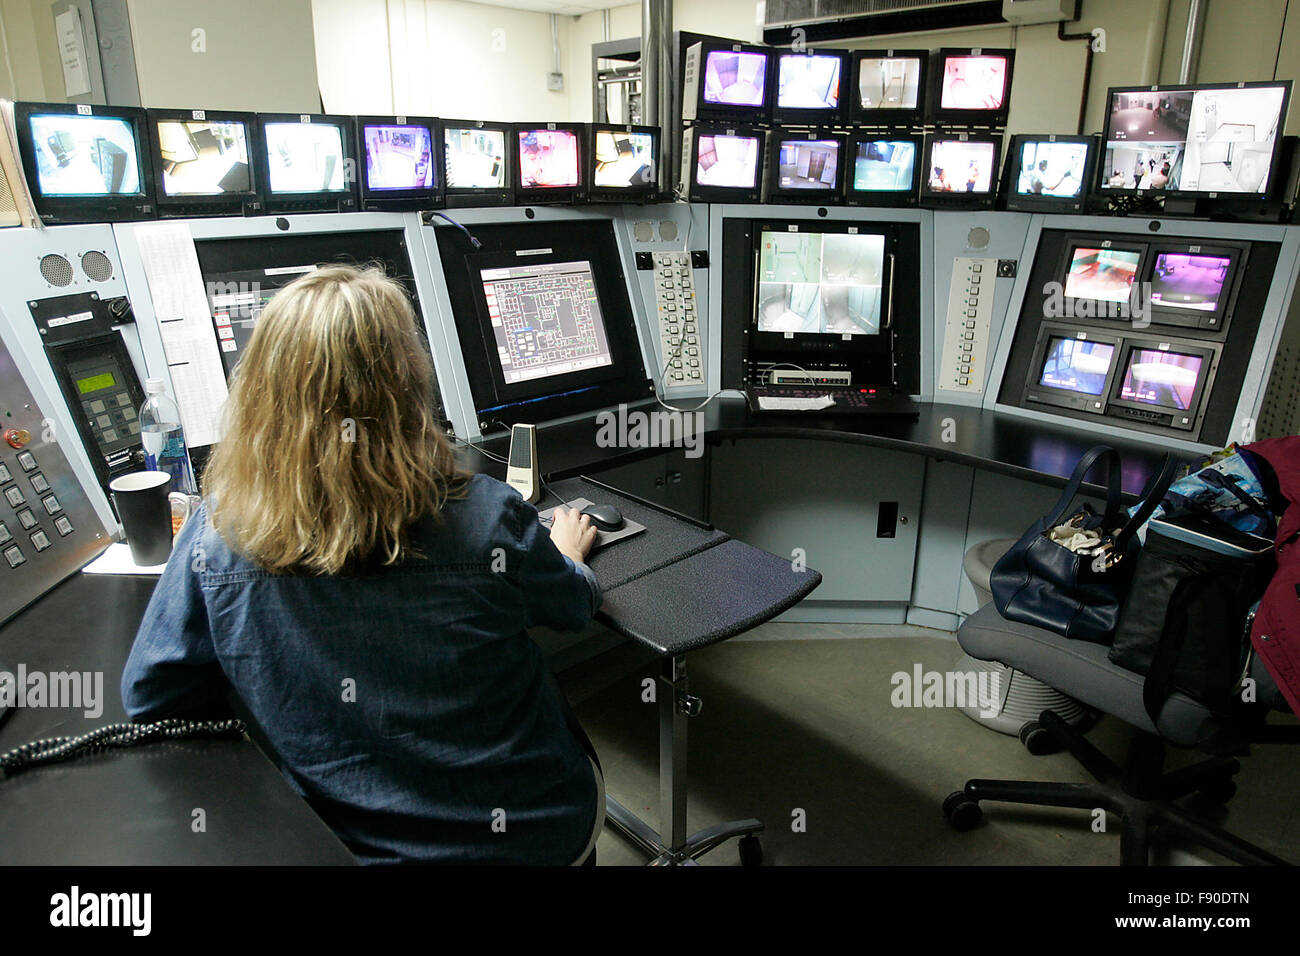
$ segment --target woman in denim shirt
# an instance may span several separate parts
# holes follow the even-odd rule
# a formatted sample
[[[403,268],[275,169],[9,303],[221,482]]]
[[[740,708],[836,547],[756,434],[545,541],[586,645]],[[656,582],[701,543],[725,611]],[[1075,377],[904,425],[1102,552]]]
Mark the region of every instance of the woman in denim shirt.
[[[460,472],[434,416],[433,372],[403,287],[378,272],[331,265],[308,274],[278,293],[265,310],[232,382],[223,434],[204,476],[205,503],[184,525],[146,612],[121,681],[126,710],[135,720],[202,712],[235,691],[264,731],[288,778],[362,862],[415,862],[565,864],[587,857],[603,815],[599,773],[572,734],[528,626],[579,629],[591,620],[602,594],[584,559],[596,535],[588,520],[562,508],[549,534],[517,492],[492,478]]]

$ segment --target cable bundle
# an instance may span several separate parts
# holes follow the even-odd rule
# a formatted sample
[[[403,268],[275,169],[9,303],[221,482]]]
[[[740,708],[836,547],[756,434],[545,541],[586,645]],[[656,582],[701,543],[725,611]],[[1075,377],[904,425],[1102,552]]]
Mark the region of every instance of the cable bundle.
[[[170,718],[150,723],[120,723],[104,726],[75,737],[56,737],[33,741],[0,755],[0,776],[9,776],[23,769],[110,749],[130,747],[166,739],[181,739],[206,736],[236,739],[244,735],[246,728],[243,721],[236,719],[197,721]]]

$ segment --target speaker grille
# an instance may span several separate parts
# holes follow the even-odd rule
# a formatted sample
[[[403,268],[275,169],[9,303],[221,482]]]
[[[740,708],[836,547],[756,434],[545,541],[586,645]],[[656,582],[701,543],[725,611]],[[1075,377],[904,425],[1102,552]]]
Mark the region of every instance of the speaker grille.
[[[53,286],[64,287],[71,284],[74,277],[72,265],[67,258],[58,254],[47,254],[40,260],[40,272],[47,282]]]
[[[0,166],[0,224],[8,225],[17,224],[17,203],[13,191],[2,166]]]
[[[82,256],[81,263],[84,274],[93,281],[102,282],[112,278],[113,268],[111,260],[103,253],[99,251],[93,250],[87,252]]]

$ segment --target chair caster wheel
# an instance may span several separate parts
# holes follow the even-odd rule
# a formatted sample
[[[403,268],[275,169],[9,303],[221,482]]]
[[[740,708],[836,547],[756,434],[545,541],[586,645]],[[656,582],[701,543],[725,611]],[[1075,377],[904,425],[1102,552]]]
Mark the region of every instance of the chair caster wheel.
[[[944,817],[953,828],[960,832],[969,831],[979,824],[982,819],[982,811],[978,803],[967,796],[964,791],[956,791],[948,796],[945,800],[942,808]]]
[[[1230,778],[1224,778],[1209,782],[1198,791],[1203,798],[1213,803],[1220,804],[1227,804],[1237,792],[1237,784]]]
[[[1018,737],[1029,753],[1036,756],[1059,752],[1061,746],[1053,734],[1036,721],[1031,721],[1021,726]]]
[[[762,864],[763,856],[762,846],[758,837],[750,833],[739,840],[738,846],[741,863],[743,867],[756,867]]]

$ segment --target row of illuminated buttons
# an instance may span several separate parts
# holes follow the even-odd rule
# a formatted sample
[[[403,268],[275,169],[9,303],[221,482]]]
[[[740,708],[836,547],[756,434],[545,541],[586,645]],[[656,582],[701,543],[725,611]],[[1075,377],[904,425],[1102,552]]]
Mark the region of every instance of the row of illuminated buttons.
[[[16,568],[25,562],[26,558],[17,544],[11,544],[2,551],[5,558],[11,568]],[[51,542],[43,530],[38,529],[30,534],[30,540],[37,553],[42,552],[51,546]],[[60,515],[54,522],[55,527],[59,534],[65,537],[71,534],[74,529],[66,515]],[[0,546],[12,541],[12,535],[4,524],[0,521]]]

